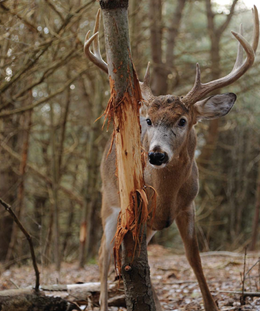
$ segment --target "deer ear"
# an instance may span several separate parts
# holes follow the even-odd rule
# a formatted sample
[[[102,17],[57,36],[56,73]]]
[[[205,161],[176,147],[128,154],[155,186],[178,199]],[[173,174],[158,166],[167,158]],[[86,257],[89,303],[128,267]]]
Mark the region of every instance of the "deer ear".
[[[228,93],[226,94],[222,94],[214,95],[203,100],[199,101],[194,104],[194,107],[197,113],[197,121],[204,120],[208,120],[215,119],[221,117],[225,115],[230,111],[234,104],[236,100],[236,95],[233,93]]]

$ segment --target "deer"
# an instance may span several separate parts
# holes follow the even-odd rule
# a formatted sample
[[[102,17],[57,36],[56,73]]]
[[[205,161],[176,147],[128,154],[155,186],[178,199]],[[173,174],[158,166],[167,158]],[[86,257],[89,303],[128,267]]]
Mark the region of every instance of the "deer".
[[[144,175],[145,184],[151,186],[156,190],[157,196],[155,214],[152,221],[147,223],[147,245],[157,231],[168,227],[175,221],[183,241],[187,259],[195,274],[201,291],[204,305],[206,311],[215,311],[219,310],[208,287],[202,267],[195,229],[195,209],[194,200],[199,190],[198,171],[195,159],[196,141],[195,125],[200,121],[214,119],[227,115],[236,101],[236,94],[230,93],[206,96],[216,90],[232,84],[245,74],[254,62],[259,39],[259,20],[257,8],[252,8],[254,24],[253,44],[251,46],[242,34],[242,25],[239,32],[231,32],[238,42],[237,57],[233,68],[230,73],[223,77],[206,83],[201,82],[200,65],[196,64],[195,82],[190,91],[185,96],[169,95],[154,96],[150,87],[150,79],[149,62],[143,82],[139,81],[143,99],[142,106],[140,110],[141,138],[142,146],[147,154]],[[102,203],[101,214],[103,229],[103,234],[99,254],[99,263],[101,278],[101,286],[100,303],[102,311],[108,311],[107,280],[111,257],[112,241],[116,232],[118,215],[120,211],[120,202],[116,172],[116,154],[114,144],[110,150],[111,138],[105,148],[100,168],[102,181]],[[94,29],[94,34],[90,37],[90,30],[85,39],[84,49],[86,56],[97,66],[108,74],[108,66],[101,56],[98,39],[100,12],[98,12]],[[157,296],[154,290],[153,291],[157,311],[162,310]],[[243,58],[243,51],[246,51],[246,59]],[[93,42],[93,53],[90,48]]]

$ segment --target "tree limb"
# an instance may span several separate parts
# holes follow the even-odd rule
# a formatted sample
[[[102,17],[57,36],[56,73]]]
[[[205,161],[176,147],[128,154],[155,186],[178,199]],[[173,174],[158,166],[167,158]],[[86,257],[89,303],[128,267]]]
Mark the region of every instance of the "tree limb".
[[[5,111],[1,113],[0,114],[0,118],[20,113],[33,109],[38,106],[42,104],[47,102],[47,101],[61,93],[73,82],[81,75],[88,70],[86,69],[88,68],[84,68],[74,77],[65,83],[63,87],[59,88],[58,90],[47,97],[37,101],[33,104],[29,105],[28,106],[15,109],[9,111]]]
[[[24,227],[19,220],[13,211],[10,205],[5,202],[0,198],[0,203],[4,206],[6,210],[11,216],[20,229],[24,234],[29,243],[32,260],[35,273],[36,280],[35,285],[35,290],[38,291],[39,291],[40,279],[40,273],[37,264],[34,249],[31,236]]]

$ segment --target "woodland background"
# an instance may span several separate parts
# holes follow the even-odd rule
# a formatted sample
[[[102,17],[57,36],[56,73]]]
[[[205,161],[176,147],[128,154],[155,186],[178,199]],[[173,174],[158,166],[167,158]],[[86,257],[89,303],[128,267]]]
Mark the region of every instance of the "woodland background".
[[[103,118],[97,119],[102,115],[109,97],[109,85],[107,76],[87,60],[83,52],[84,39],[88,30],[93,29],[96,12],[99,6],[98,2],[83,0],[9,0],[0,0],[0,197],[11,205],[21,221],[32,235],[38,261],[45,266],[54,262],[58,271],[62,262],[77,262],[80,267],[96,259],[102,232],[100,218],[101,196],[101,186],[99,166],[103,150],[109,135],[106,125],[102,131]],[[242,78],[232,86],[226,88],[221,92],[235,92],[238,97],[236,104],[229,115],[223,119],[200,123],[196,126],[198,135],[197,160],[200,171],[200,192],[196,201],[197,209],[197,231],[201,250],[243,250],[246,245],[253,251],[259,244],[257,237],[260,203],[260,90],[259,52],[253,68]],[[130,0],[129,19],[133,61],[141,81],[148,61],[152,63],[152,88],[155,95],[170,93],[178,95],[186,94],[194,83],[196,62],[200,63],[203,83],[225,75],[233,68],[237,44],[229,30],[237,31],[241,22],[244,26],[244,36],[250,40],[253,33],[253,24],[251,12],[241,0],[234,0],[223,7],[212,0],[152,0],[146,1]],[[25,264],[30,258],[27,242],[17,228],[9,214],[2,208],[0,215],[0,261],[4,270],[15,264]],[[182,245],[176,226],[156,234],[152,241],[181,252]],[[104,55],[104,43],[101,29],[101,49]]]

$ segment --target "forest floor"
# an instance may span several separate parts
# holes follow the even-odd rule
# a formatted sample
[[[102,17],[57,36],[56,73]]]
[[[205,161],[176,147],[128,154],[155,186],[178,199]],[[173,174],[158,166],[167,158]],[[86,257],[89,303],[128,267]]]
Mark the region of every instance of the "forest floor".
[[[246,275],[244,286],[246,292],[260,292],[260,273],[259,253],[249,253],[246,257],[242,254],[227,252],[202,253],[202,258],[203,268],[211,291],[221,310],[260,310],[260,293],[258,293],[258,297],[247,297],[243,306],[240,304],[241,295],[228,292],[241,291],[244,270]],[[152,280],[164,310],[179,311],[184,310],[189,311],[204,310],[200,291],[194,275],[186,259],[185,255],[180,255],[172,254],[170,250],[164,248],[158,245],[151,245],[148,249],[150,267]],[[52,266],[44,267],[40,266],[41,274],[41,284],[71,284],[79,282],[94,282],[99,281],[99,270],[96,264],[87,265],[84,269],[78,269],[77,263],[63,263],[61,271],[59,275],[54,272]],[[0,269],[0,290],[25,287],[33,284],[34,280],[34,273],[32,267],[28,266],[14,266],[4,271]],[[113,271],[109,276],[112,281],[115,275]],[[123,308],[112,308],[109,310],[118,310],[123,311]]]

